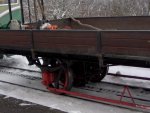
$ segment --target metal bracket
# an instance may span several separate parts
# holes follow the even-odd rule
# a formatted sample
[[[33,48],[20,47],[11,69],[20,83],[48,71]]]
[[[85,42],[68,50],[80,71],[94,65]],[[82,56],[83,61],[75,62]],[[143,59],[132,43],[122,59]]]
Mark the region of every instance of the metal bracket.
[[[35,53],[34,49],[31,49],[31,55],[33,60],[35,60],[36,59],[35,54]]]
[[[101,54],[97,57],[100,57],[98,58],[99,62],[99,67],[104,67],[103,55]]]

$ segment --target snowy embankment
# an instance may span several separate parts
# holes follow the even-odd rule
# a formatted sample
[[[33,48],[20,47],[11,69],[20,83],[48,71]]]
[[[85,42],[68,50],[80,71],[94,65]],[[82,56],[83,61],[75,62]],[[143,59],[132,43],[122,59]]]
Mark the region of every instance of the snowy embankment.
[[[64,111],[71,113],[143,113],[141,112],[135,111],[117,107],[89,101],[79,99],[70,97],[52,94],[53,93],[39,91],[27,88],[20,87],[18,86],[12,85],[5,83],[0,83],[0,94],[4,94],[4,95],[12,97],[23,100],[32,102],[38,104],[46,106]],[[28,66],[28,62],[25,57],[19,56],[11,56],[11,57],[0,60],[0,64],[3,65],[13,66],[16,67],[29,69],[36,70],[40,70],[35,66]],[[124,67],[120,66],[110,67],[110,72],[114,72],[115,73],[119,71],[121,72],[119,73],[125,74],[129,73],[132,69],[133,73],[132,74],[134,75],[138,73],[139,74],[140,69],[141,71],[141,75],[149,76],[148,75],[149,72],[150,74],[150,70],[149,69],[137,68]],[[131,83],[134,81],[132,80],[127,80],[123,78],[106,76],[104,80],[107,81],[111,81],[111,82],[115,80],[115,81],[127,83]],[[35,83],[36,87],[43,87],[39,80],[39,84]],[[21,81],[28,85],[31,83],[28,81]],[[0,78],[4,78],[5,76],[0,73]],[[18,80],[14,78],[16,82],[20,80],[18,78]],[[145,84],[149,84],[147,81]],[[140,82],[137,82],[137,86],[139,83]],[[12,79],[14,79],[13,78],[9,78]]]
[[[9,10],[7,10],[1,13],[0,14],[0,18],[9,13]],[[17,6],[15,7],[14,7],[10,10],[14,11],[21,8],[19,7],[21,6]]]

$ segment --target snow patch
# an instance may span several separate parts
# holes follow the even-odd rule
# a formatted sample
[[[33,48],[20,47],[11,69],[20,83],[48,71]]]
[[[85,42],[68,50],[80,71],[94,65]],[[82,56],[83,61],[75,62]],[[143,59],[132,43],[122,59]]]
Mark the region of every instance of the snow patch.
[[[5,96],[4,99],[6,99],[11,98],[9,96]]]
[[[70,113],[82,113],[79,111],[70,111]]]
[[[68,112],[77,113],[141,113],[143,112],[139,112],[122,108],[117,107],[113,106],[105,105],[106,104],[97,103],[89,101],[79,99],[75,98],[73,98],[61,95],[58,95],[50,93],[43,92],[31,89],[23,88],[24,87],[15,86],[3,83],[0,83],[0,93],[4,95],[8,95],[8,96],[12,97],[26,101],[27,101],[41,105],[49,107],[56,109],[57,109]],[[72,104],[69,103],[71,102]]]
[[[23,103],[19,104],[21,106],[28,106],[35,105],[35,104]]]

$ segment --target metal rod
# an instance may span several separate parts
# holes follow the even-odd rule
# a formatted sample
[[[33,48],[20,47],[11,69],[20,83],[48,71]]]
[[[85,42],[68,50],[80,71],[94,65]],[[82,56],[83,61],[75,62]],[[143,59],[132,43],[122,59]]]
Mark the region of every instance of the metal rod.
[[[35,19],[37,23],[37,11],[36,0],[32,1],[34,2],[34,7]]]
[[[21,0],[20,1],[21,13],[22,22],[24,25],[25,20],[24,22],[24,14],[23,5],[23,1]]]
[[[59,93],[57,94],[62,93],[69,95],[81,98],[93,100],[105,103],[114,105],[118,106],[122,106],[132,108],[139,109],[147,111],[150,110],[150,106],[148,105],[143,105],[135,104],[128,102],[121,101],[120,103],[120,100],[116,100],[102,97],[96,96],[91,95],[78,92],[68,91],[62,89],[58,89],[49,87],[48,90],[52,92]]]
[[[42,16],[43,20],[46,20],[46,17],[44,12],[45,12],[44,6],[44,2],[45,1],[41,0],[41,4],[43,9],[43,16],[42,14],[43,18]]]
[[[128,86],[125,86],[128,92],[129,96],[130,96],[133,103],[136,104],[132,95],[131,94],[130,90],[129,90]]]
[[[31,24],[31,13],[30,8],[30,4],[29,0],[28,1],[28,6],[29,16],[29,20]]]
[[[128,75],[118,74],[112,73],[108,73],[107,75],[119,77],[130,78],[143,80],[150,80],[150,78],[146,77],[141,77]]]
[[[11,5],[11,0],[8,0],[9,13],[10,19],[11,20],[12,20],[12,16]]]
[[[124,97],[126,91],[126,89],[130,97],[128,98],[132,98],[131,99],[134,105],[135,104],[136,104],[132,95],[131,94],[130,90],[129,90],[128,86],[124,86],[123,92],[121,93],[120,102],[121,102],[123,97]]]

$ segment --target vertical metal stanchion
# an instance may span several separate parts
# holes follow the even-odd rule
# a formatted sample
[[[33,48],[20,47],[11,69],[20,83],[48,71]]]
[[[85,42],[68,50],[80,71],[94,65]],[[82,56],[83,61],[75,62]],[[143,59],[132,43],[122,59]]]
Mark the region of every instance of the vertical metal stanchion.
[[[29,14],[29,18],[30,24],[32,22],[31,17],[31,15],[30,4],[29,0],[28,1],[28,8]]]
[[[8,0],[9,13],[10,19],[11,21],[12,19],[12,15],[11,4],[11,0]]]
[[[46,20],[45,13],[44,5],[44,1],[42,0],[41,0],[41,4],[43,9],[43,16],[42,14],[43,18],[42,16],[43,20]]]
[[[20,0],[20,4],[21,12],[22,23],[24,24],[25,20],[24,22],[24,13],[23,6],[23,2],[24,1]]]
[[[34,7],[35,19],[37,23],[37,11],[36,0],[32,1],[34,2]]]

